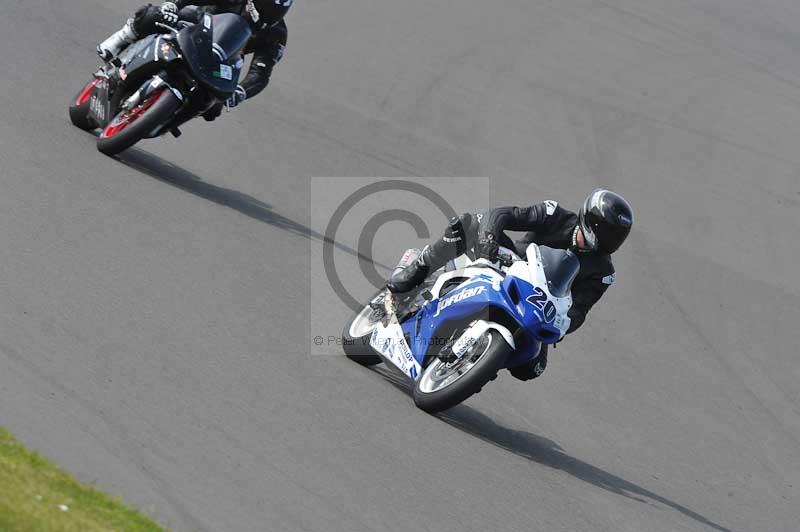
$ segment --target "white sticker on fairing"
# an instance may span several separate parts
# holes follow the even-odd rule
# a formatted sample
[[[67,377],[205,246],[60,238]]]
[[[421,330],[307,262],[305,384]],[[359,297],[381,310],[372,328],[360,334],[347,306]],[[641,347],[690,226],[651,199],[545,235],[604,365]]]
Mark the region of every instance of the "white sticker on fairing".
[[[414,357],[403,335],[402,329],[399,323],[395,319],[386,326],[380,325],[373,331],[370,342],[371,347],[386,357],[396,366],[413,380],[417,379],[421,372],[421,367]]]
[[[616,273],[613,273],[613,274],[603,277],[602,282],[607,285],[610,285],[614,283],[616,275]]]
[[[223,64],[221,65],[220,66],[220,77],[223,79],[228,80],[232,80],[233,75],[233,71],[231,66]]]
[[[558,206],[558,202],[551,200],[545,200],[544,203],[546,207],[546,215],[551,216],[549,215],[553,215],[555,211]]]
[[[563,338],[564,335],[569,328],[571,324],[571,319],[565,314],[560,314],[556,316],[554,322],[554,326],[561,331],[561,337]]]
[[[466,354],[471,347],[475,344],[478,338],[469,334],[469,331],[464,334],[453,344],[452,349],[453,354],[457,357],[460,358]]]

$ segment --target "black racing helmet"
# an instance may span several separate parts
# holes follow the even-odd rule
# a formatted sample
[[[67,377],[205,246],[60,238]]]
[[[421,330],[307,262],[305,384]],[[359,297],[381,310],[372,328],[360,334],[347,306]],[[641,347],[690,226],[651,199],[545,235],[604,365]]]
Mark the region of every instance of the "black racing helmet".
[[[246,9],[250,14],[254,22],[268,26],[272,26],[284,18],[293,4],[293,0],[247,0],[246,5]],[[255,9],[256,13],[253,13],[252,9]]]
[[[594,250],[598,250],[610,254],[615,252],[626,239],[631,230],[633,219],[633,212],[629,203],[620,195],[605,189],[596,189],[586,199],[579,212],[579,224],[588,245]]]

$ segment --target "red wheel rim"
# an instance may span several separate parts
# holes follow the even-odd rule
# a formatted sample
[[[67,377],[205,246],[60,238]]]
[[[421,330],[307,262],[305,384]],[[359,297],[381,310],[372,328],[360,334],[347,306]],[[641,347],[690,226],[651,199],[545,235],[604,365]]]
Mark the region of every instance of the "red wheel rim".
[[[109,138],[114,136],[123,130],[138,119],[143,114],[158,101],[165,91],[162,89],[153,94],[141,104],[128,111],[119,114],[107,125],[102,134],[102,138]]]
[[[80,106],[84,104],[89,100],[91,93],[96,86],[100,81],[101,79],[95,78],[87,85],[79,95],[76,100],[76,105]]]

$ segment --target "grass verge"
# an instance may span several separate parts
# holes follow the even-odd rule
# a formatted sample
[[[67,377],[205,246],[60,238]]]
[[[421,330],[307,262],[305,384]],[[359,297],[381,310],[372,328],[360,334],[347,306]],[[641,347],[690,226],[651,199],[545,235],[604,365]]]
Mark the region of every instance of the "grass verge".
[[[125,507],[118,499],[110,497],[80,482],[36,453],[26,448],[0,426],[0,530],[9,532],[36,531],[131,531],[140,532],[163,531],[161,527],[138,512]]]

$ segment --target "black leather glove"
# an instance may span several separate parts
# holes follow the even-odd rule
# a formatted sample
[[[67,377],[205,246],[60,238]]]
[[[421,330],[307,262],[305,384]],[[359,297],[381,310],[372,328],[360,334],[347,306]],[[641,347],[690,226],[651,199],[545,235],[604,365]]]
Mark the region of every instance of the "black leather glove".
[[[230,109],[236,107],[247,99],[247,95],[245,89],[241,85],[237,85],[236,89],[233,93],[227,100],[225,105]]]
[[[482,258],[487,259],[491,262],[496,262],[498,259],[499,246],[493,234],[487,232],[480,237],[476,246],[476,254],[477,258]]]
[[[159,7],[159,11],[161,19],[161,23],[171,26],[176,26],[179,19],[178,12],[178,8],[176,3],[169,1],[162,3]]]

